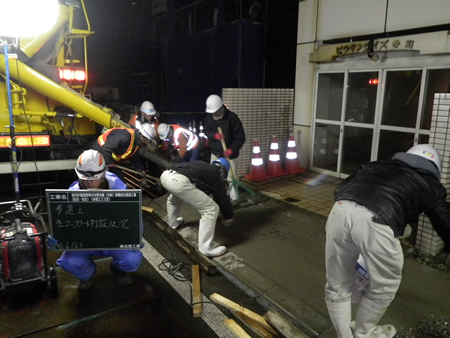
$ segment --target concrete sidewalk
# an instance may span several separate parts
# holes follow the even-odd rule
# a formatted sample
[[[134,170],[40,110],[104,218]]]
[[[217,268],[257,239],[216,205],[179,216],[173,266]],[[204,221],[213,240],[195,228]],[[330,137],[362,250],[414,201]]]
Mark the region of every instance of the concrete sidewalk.
[[[324,299],[325,274],[324,257],[326,217],[316,214],[277,200],[268,198],[257,204],[248,203],[235,209],[234,223],[226,228],[218,222],[216,228],[215,242],[228,247],[229,253],[214,260],[221,272],[251,295],[267,308],[273,307],[279,311],[309,336],[329,338],[336,336],[328,315]],[[382,319],[381,324],[393,324],[402,337],[421,337],[415,334],[418,326],[437,321],[441,318],[450,318],[450,274],[438,271],[421,264],[413,258],[406,257],[403,278],[398,294]],[[180,231],[184,239],[192,244],[197,245],[198,220],[200,216],[196,211],[183,204],[181,213],[187,223]],[[167,195],[156,199],[143,202],[154,210],[162,218],[166,217],[165,203]]]

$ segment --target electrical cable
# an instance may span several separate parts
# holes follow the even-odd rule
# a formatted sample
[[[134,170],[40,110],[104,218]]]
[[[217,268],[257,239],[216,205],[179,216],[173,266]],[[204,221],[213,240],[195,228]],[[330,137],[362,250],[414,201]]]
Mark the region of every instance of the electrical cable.
[[[187,263],[178,261],[175,257],[169,245],[163,236],[162,232],[159,232],[161,239],[167,247],[173,259],[165,259],[158,265],[158,269],[162,271],[166,271],[170,275],[176,280],[182,282],[192,282],[192,272],[191,265]],[[191,300],[190,305],[192,306],[198,304],[212,304],[212,302],[193,302],[192,286],[191,284],[190,291],[190,296]],[[185,268],[187,271],[186,276],[181,273]]]

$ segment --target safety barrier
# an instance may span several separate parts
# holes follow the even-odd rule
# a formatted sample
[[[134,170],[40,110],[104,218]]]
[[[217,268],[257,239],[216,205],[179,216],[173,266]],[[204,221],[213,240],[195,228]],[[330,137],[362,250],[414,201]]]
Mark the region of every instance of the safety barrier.
[[[294,132],[290,131],[289,139],[287,145],[287,149],[285,163],[285,169],[288,175],[289,174],[295,174],[306,171],[305,170],[305,169],[300,167],[298,160],[297,155],[296,145],[293,133]]]
[[[247,180],[248,179],[252,181],[259,181],[267,179],[271,177],[271,176],[266,173],[266,171],[261,153],[260,144],[259,146],[259,141],[255,139],[254,141],[253,150],[253,154],[251,164],[250,174],[244,176]]]

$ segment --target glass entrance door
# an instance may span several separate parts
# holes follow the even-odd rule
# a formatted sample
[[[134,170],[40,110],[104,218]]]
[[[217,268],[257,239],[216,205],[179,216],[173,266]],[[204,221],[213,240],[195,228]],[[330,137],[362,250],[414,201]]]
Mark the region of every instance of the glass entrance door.
[[[405,151],[414,145],[416,139],[423,144],[428,141],[429,129],[426,122],[430,120],[432,106],[429,102],[432,93],[428,93],[430,86],[421,86],[429,79],[437,78],[435,69],[426,72],[421,69],[404,70],[348,71],[337,72],[317,73],[317,85],[313,137],[312,168],[341,178],[351,174],[361,165],[373,160],[390,159],[396,152]],[[426,98],[428,105],[423,104]]]

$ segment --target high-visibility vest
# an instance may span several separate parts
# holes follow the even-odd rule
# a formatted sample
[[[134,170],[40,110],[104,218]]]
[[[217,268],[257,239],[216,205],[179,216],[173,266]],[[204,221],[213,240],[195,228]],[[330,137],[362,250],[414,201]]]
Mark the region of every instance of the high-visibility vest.
[[[112,156],[115,161],[119,161],[130,157],[136,153],[136,152],[139,148],[139,146],[134,147],[134,149],[133,149],[135,137],[135,130],[131,128],[113,128],[99,136],[98,141],[99,145],[102,146],[106,143],[107,139],[107,138],[112,131],[118,129],[122,129],[127,131],[130,133],[131,137],[130,143],[127,149],[123,154],[119,155],[113,152]]]
[[[198,145],[199,141],[199,140],[196,134],[178,125],[171,125],[174,129],[173,140],[174,138],[174,143],[175,147],[179,147],[178,137],[182,134],[188,139],[187,144],[187,151],[188,151],[194,148]]]

